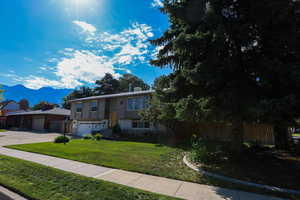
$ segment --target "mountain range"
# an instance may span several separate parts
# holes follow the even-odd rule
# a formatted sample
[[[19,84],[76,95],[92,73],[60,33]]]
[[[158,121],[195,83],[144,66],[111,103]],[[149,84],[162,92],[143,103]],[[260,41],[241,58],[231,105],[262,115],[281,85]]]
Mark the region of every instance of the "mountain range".
[[[45,87],[38,89],[31,89],[21,85],[10,86],[2,85],[2,89],[4,90],[4,95],[3,95],[5,100],[14,100],[18,102],[22,99],[27,99],[29,102],[31,107],[32,106],[42,101],[46,101],[52,103],[60,104],[63,102],[63,98],[73,91],[71,90],[73,89],[57,89],[50,87]]]

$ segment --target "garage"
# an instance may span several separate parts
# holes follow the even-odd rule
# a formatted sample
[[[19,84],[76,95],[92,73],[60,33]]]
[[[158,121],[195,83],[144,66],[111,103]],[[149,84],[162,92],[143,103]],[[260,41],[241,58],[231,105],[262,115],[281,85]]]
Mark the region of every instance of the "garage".
[[[84,122],[80,122],[77,124],[77,128],[76,135],[80,136],[84,136],[85,135],[90,134],[95,131],[100,131],[107,128],[108,127],[107,124],[107,120],[102,120],[104,121],[92,123]]]
[[[71,132],[71,129],[69,128],[71,124],[69,119],[70,117],[70,110],[68,110],[60,108],[53,108],[55,109],[21,112],[9,113],[7,117],[7,128],[13,128],[23,130],[46,131],[55,132],[60,133]]]
[[[63,128],[63,121],[57,120],[53,120],[55,121],[50,121],[49,124],[49,130],[52,132],[61,132]]]
[[[32,123],[32,129],[36,131],[44,131],[45,125],[45,117],[43,116],[33,116]]]

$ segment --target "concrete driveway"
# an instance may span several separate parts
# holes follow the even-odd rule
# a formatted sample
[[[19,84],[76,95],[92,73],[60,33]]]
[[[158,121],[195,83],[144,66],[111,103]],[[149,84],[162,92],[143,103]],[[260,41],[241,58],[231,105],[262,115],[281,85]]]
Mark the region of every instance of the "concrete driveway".
[[[19,144],[36,143],[42,142],[46,142],[53,141],[55,137],[56,137],[62,134],[56,133],[40,133],[36,132],[20,131],[10,131],[6,132],[0,132],[0,147],[3,146]]]

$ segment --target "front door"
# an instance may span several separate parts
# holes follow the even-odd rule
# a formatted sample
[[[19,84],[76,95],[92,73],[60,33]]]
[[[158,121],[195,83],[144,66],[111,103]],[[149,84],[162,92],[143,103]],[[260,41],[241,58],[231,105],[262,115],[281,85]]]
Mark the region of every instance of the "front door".
[[[110,115],[110,126],[111,128],[115,126],[116,124],[117,126],[117,112],[111,112]]]

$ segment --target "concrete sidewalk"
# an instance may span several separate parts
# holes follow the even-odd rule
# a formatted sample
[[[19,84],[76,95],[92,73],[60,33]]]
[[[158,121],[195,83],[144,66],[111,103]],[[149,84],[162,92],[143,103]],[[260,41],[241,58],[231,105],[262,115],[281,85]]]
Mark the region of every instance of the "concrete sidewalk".
[[[81,175],[107,181],[140,189],[152,192],[171,196],[191,200],[267,200],[282,200],[282,199],[258,194],[226,189],[182,181],[153,176],[121,170],[108,168],[74,161],[39,154],[21,151],[0,147],[0,154],[38,163],[47,166]]]

